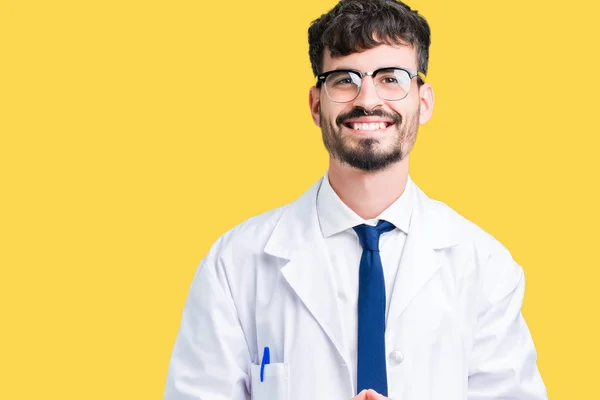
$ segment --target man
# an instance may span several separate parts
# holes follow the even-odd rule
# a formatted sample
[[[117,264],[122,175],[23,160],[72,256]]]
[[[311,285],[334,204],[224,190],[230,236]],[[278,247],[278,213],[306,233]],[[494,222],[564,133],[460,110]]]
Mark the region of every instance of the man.
[[[524,272],[501,243],[442,203],[428,198],[408,175],[409,154],[415,142],[418,126],[430,120],[434,103],[433,87],[425,81],[431,32],[425,19],[407,6],[393,0],[343,0],[309,28],[310,59],[317,81],[309,96],[310,109],[331,158],[326,175],[295,202],[250,219],[221,236],[201,262],[192,283],[170,365],[165,392],[165,400],[315,399],[492,400],[547,400],[546,390],[536,365],[536,351],[521,311],[524,289]]]

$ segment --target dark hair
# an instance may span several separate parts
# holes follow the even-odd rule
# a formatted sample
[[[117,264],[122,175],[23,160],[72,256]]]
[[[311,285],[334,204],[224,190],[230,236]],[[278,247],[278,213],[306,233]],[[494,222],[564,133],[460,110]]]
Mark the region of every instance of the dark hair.
[[[399,1],[393,0],[341,0],[333,9],[312,22],[308,30],[309,44],[309,54],[313,72],[315,76],[323,72],[322,67],[325,49],[329,50],[332,57],[343,56],[373,48],[381,44],[396,45],[410,45],[416,49],[417,55],[418,69],[423,73],[427,74],[430,42],[430,28],[425,18],[407,5]]]

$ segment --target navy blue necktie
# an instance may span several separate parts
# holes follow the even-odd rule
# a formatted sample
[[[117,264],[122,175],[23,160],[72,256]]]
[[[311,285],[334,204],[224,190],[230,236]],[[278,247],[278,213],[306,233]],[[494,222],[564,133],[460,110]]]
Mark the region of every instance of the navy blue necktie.
[[[385,319],[386,299],[384,275],[379,250],[379,238],[382,233],[393,230],[395,226],[389,222],[380,220],[376,227],[363,224],[353,228],[359,237],[363,251],[360,263],[359,276],[358,317],[358,342],[357,393],[364,389],[373,389],[384,396],[388,395],[386,368],[385,341]]]

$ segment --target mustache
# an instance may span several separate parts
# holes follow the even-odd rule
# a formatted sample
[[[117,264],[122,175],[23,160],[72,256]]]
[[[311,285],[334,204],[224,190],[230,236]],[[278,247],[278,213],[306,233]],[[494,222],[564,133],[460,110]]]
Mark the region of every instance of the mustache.
[[[395,113],[392,114],[380,109],[376,109],[369,112],[365,109],[361,107],[354,107],[350,112],[340,114],[336,119],[335,123],[339,126],[346,122],[346,121],[350,119],[363,117],[368,116],[375,116],[382,117],[393,120],[398,127],[402,121],[402,115]]]

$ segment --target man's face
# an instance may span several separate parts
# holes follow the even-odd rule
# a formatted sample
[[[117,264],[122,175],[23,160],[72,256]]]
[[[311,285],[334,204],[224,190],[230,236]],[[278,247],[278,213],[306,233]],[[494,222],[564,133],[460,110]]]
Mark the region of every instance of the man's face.
[[[362,86],[357,98],[347,103],[336,103],[329,99],[324,86],[311,88],[310,103],[315,123],[321,127],[324,144],[333,159],[341,163],[345,163],[364,171],[377,171],[403,159],[409,154],[415,142],[419,124],[429,119],[433,102],[432,92],[425,95],[431,94],[431,102],[423,98],[422,92],[431,92],[431,87],[426,84],[419,90],[416,77],[411,80],[409,93],[404,99],[394,101],[382,100],[377,93],[372,76],[365,76],[362,80]],[[340,58],[331,58],[328,50],[324,51],[323,72],[339,69],[350,69],[362,72],[371,72],[383,67],[397,67],[418,70],[416,52],[412,47],[381,45],[360,53],[354,53]],[[422,113],[422,105],[426,112]]]

